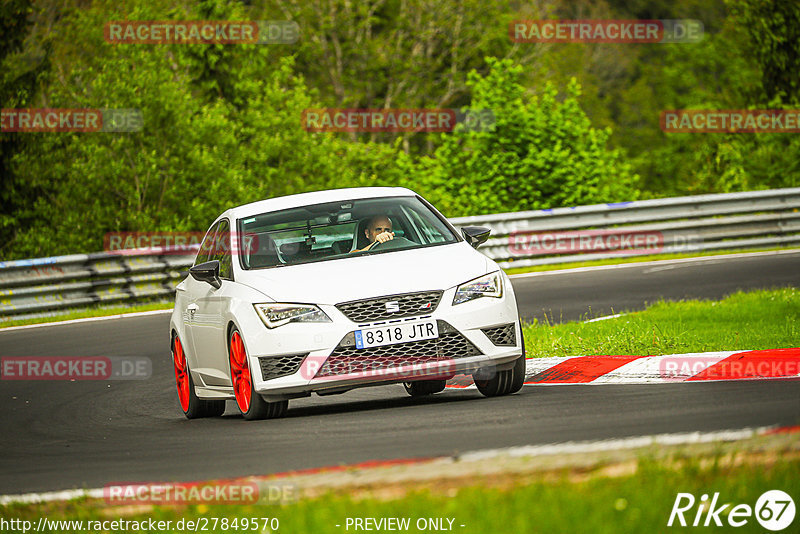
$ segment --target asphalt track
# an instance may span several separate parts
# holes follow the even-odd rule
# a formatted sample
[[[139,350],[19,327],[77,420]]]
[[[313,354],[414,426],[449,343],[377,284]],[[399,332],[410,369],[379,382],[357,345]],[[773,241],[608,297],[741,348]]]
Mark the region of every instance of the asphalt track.
[[[101,487],[107,483],[204,479],[262,474],[372,460],[449,455],[479,449],[580,440],[593,440],[671,432],[704,431],[800,423],[800,380],[630,385],[524,387],[518,395],[487,400],[474,390],[455,390],[422,400],[409,398],[399,385],[353,391],[337,397],[292,400],[286,419],[243,422],[230,402],[224,418],[186,421],[178,409],[168,348],[168,314],[152,316],[0,332],[0,356],[148,356],[153,362],[153,378],[135,382],[28,382],[0,381],[0,494]],[[800,253],[647,266],[514,278],[522,316],[566,320],[642,307],[661,298],[719,298],[738,289],[800,286]]]

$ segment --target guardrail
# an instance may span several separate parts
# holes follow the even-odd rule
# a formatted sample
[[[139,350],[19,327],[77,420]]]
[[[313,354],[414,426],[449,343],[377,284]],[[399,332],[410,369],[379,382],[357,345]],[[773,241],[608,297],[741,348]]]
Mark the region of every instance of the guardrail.
[[[636,256],[643,253],[654,254],[776,247],[800,245],[800,188],[783,189],[736,193],[691,196],[522,212],[506,213],[449,219],[456,226],[484,226],[492,229],[492,237],[479,249],[506,268]],[[602,247],[589,247],[580,253],[557,253],[541,245],[533,254],[525,254],[515,243],[527,236],[550,237],[550,245],[567,231],[591,234],[591,230],[602,230],[619,235],[644,234],[659,235],[661,240],[657,247],[634,252]]]
[[[643,253],[652,254],[792,246],[800,245],[800,188],[739,193],[705,195],[455,218],[449,219],[455,226],[485,226],[492,229],[492,237],[479,249],[505,268],[635,256]],[[106,303],[132,303],[155,299],[168,299],[174,294],[174,288],[193,261],[193,256],[177,256],[164,249],[158,253],[97,253],[0,262],[0,316],[20,316]],[[590,241],[577,252],[574,247],[558,248],[557,243],[576,235],[598,235],[604,236],[635,235],[661,236],[657,246],[634,251],[609,246],[610,240],[604,239],[599,246]],[[541,246],[529,247],[533,236]]]
[[[136,254],[94,253],[4,262],[0,262],[0,316],[27,314],[41,315],[46,311],[85,307],[96,304],[131,303],[172,297],[175,287],[193,261],[194,256],[176,256],[172,254]]]

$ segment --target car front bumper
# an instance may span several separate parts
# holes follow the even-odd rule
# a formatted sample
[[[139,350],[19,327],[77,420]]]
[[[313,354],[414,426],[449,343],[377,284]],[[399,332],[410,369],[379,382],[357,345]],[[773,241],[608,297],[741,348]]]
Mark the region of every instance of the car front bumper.
[[[522,337],[516,304],[510,282],[504,277],[506,289],[502,298],[484,297],[453,306],[454,288],[444,291],[438,306],[431,314],[406,319],[411,321],[425,318],[437,321],[440,326],[440,338],[445,331],[452,339],[459,337],[460,346],[471,346],[470,350],[456,354],[440,354],[435,358],[411,359],[399,364],[388,363],[376,365],[378,358],[365,365],[361,357],[364,352],[351,348],[343,351],[352,356],[352,366],[345,362],[345,373],[339,359],[338,372],[328,375],[321,371],[338,347],[341,356],[343,340],[356,330],[381,323],[356,323],[347,318],[336,306],[322,305],[318,306],[333,320],[329,323],[291,323],[275,329],[267,329],[254,311],[239,316],[241,330],[249,358],[254,389],[268,401],[305,396],[311,393],[332,394],[355,388],[425,379],[447,379],[459,374],[472,374],[480,370],[491,372],[510,367],[522,352]],[[294,361],[303,360],[296,371],[284,376],[264,380],[262,376],[261,359],[275,360],[288,356]],[[505,325],[513,329],[513,344],[495,345],[483,330]],[[403,352],[411,343],[388,345],[381,353]]]

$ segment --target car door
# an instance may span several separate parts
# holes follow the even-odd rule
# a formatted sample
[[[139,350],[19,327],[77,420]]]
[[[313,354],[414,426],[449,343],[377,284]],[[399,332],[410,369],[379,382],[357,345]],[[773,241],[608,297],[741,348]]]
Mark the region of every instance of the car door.
[[[198,308],[197,301],[199,297],[207,292],[209,284],[195,280],[192,276],[189,276],[177,286],[176,306],[180,306],[186,333],[181,340],[189,360],[189,367],[194,372],[198,371],[197,347],[195,346],[193,332],[197,324],[198,317],[196,313]],[[194,262],[193,266],[209,261],[215,235],[220,223],[216,223],[206,233]]]
[[[220,264],[220,277],[222,284],[218,289],[207,283],[203,283],[193,304],[195,308],[192,329],[193,344],[196,349],[197,371],[207,386],[230,386],[226,325],[224,321],[224,311],[227,307],[230,299],[231,286],[233,282],[230,222],[222,218],[216,228],[208,260],[218,260]]]

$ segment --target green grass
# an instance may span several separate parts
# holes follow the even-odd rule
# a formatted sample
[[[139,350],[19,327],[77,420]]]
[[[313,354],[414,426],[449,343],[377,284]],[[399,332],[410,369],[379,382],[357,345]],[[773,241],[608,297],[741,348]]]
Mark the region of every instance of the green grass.
[[[156,310],[161,310],[172,309],[172,303],[156,302],[131,306],[95,307],[84,309],[69,310],[62,314],[46,317],[23,319],[0,318],[0,329],[7,327],[46,323],[76,319],[96,317],[102,317],[122,314]]]
[[[617,318],[588,323],[576,322],[552,325],[537,322],[522,327],[528,355],[534,357],[585,355],[595,354],[650,355],[725,350],[762,349],[796,347],[800,345],[800,290],[793,288],[735,293],[720,301],[699,301],[659,302],[642,311],[627,314]]]
[[[506,273],[510,275],[532,272],[538,272],[571,269],[575,268],[623,264],[675,259],[693,258],[724,255],[796,249],[796,247],[787,248],[785,247],[773,247],[741,250],[736,249],[713,251],[704,251],[689,253],[678,253],[654,255],[647,255],[615,258],[609,259],[532,266],[515,268],[513,267],[505,269]]]
[[[603,473],[569,470],[527,474],[493,484],[490,480],[475,476],[466,487],[443,483],[431,490],[412,487],[396,499],[379,499],[368,493],[361,500],[335,493],[282,506],[216,506],[158,507],[133,513],[79,501],[36,505],[13,505],[0,509],[2,518],[20,518],[36,522],[41,515],[51,519],[115,519],[121,516],[129,520],[170,520],[174,526],[179,519],[248,518],[276,517],[280,523],[277,532],[318,534],[352,532],[345,529],[347,518],[366,518],[409,517],[412,525],[406,532],[420,532],[413,526],[419,518],[453,518],[454,532],[473,533],[624,533],[664,532],[678,491],[692,493],[699,502],[701,494],[720,493],[719,503],[745,504],[754,507],[759,496],[767,490],[780,489],[797,498],[800,494],[800,461],[796,453],[787,455],[778,452],[766,460],[754,463],[741,456],[744,462],[731,464],[717,456],[702,460],[695,458],[672,460],[669,466],[643,457],[633,464],[636,472],[610,477]],[[763,532],[754,517],[738,532]],[[696,505],[685,516],[691,525],[697,509]],[[727,529],[726,514],[719,516]],[[208,529],[212,532],[223,532],[222,528]]]

